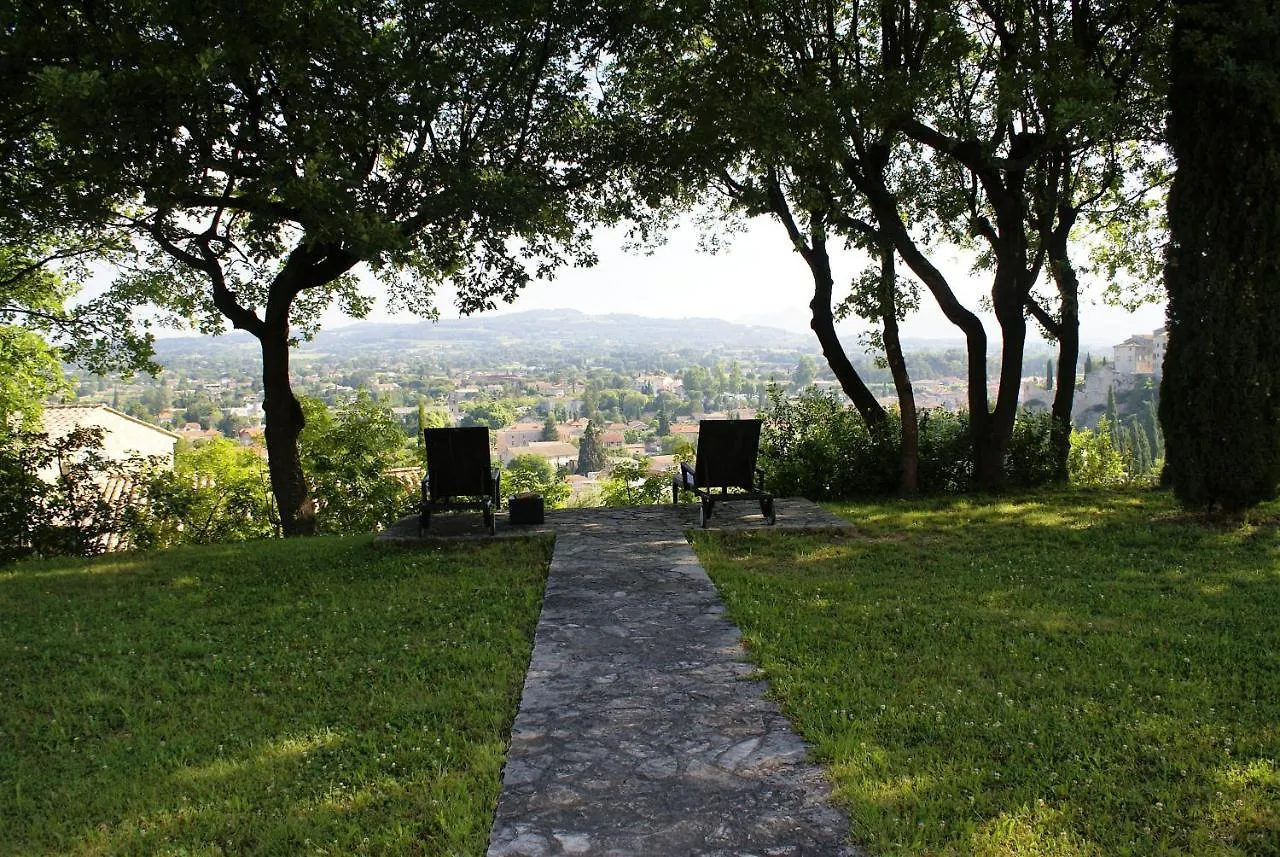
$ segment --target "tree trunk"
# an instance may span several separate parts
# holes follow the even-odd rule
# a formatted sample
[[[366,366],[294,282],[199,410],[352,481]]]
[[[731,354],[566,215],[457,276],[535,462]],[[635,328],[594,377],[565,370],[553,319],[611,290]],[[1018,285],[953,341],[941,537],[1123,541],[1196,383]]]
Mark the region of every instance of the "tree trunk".
[[[285,537],[314,535],[316,527],[315,508],[301,465],[297,440],[305,424],[301,407],[291,388],[289,368],[290,349],[287,330],[268,328],[259,336],[262,354],[265,425],[265,435],[272,488],[279,512],[282,532]]]
[[[900,493],[909,496],[918,493],[919,453],[919,424],[911,381],[902,349],[897,318],[895,252],[892,242],[882,239],[880,246],[881,268],[880,305],[883,327],[883,341],[887,362],[893,378],[899,403],[900,419],[900,452],[901,470]]]
[[[887,418],[884,410],[858,374],[848,357],[835,330],[832,307],[833,281],[825,240],[817,239],[804,255],[810,267],[814,282],[814,296],[810,304],[812,317],[810,325],[819,340],[824,356],[844,391],[869,427],[874,430],[884,426]]]
[[[915,275],[924,283],[947,318],[965,334],[967,350],[969,429],[973,452],[975,474],[982,470],[988,453],[983,443],[989,421],[988,406],[986,349],[988,340],[981,320],[957,299],[946,278],[919,249],[903,221],[895,199],[884,182],[883,175],[870,171],[862,173],[847,167],[847,174],[856,178],[859,188],[867,198],[885,239],[892,242],[899,255]]]
[[[1170,51],[1169,142],[1177,167],[1168,200],[1170,243],[1165,275],[1168,297],[1168,341],[1163,370],[1160,407],[1168,474],[1177,498],[1187,506],[1237,511],[1275,496],[1280,479],[1280,340],[1273,329],[1280,310],[1280,161],[1280,13],[1275,4],[1246,0],[1175,2],[1175,22]]]
[[[1070,261],[1067,249],[1067,237],[1075,218],[1072,211],[1069,216],[1065,211],[1059,217],[1059,225],[1048,243],[1048,253],[1051,270],[1060,298],[1060,316],[1051,331],[1058,341],[1058,367],[1055,394],[1052,406],[1053,436],[1051,440],[1054,459],[1054,481],[1063,484],[1069,481],[1068,466],[1071,434],[1073,427],[1073,402],[1076,383],[1076,367],[1079,357],[1079,286],[1077,273]]]

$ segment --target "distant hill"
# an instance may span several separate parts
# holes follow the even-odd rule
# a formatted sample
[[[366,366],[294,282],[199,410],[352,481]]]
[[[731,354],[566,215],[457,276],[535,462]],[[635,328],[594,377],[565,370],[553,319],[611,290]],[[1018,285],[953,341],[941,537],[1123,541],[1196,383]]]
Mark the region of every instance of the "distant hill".
[[[570,351],[647,350],[663,351],[682,348],[741,348],[817,350],[817,344],[812,336],[763,325],[744,325],[713,318],[668,319],[625,314],[589,315],[575,310],[561,309],[475,316],[457,319],[403,323],[361,322],[321,331],[313,341],[301,345],[298,351],[357,354],[392,349],[400,351],[455,347],[521,346]],[[159,357],[204,353],[211,357],[257,348],[250,335],[236,332],[219,337],[176,337],[157,340],[156,349]]]

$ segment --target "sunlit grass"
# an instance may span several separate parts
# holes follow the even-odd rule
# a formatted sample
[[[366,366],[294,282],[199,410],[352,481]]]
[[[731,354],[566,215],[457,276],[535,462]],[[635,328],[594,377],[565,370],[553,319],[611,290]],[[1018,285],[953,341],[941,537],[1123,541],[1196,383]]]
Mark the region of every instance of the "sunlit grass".
[[[550,551],[548,541],[509,541],[404,552],[374,550],[367,539],[322,538],[22,565],[0,573],[0,855],[191,854],[483,854],[487,842],[505,749],[531,647]]]
[[[851,814],[855,839],[879,855],[1280,855],[1280,542],[1271,508],[1240,524],[1207,524],[1182,516],[1162,494],[1047,494],[1016,500],[953,500],[836,507],[860,528],[855,536],[697,534],[695,543],[774,692],[829,769],[837,799]]]

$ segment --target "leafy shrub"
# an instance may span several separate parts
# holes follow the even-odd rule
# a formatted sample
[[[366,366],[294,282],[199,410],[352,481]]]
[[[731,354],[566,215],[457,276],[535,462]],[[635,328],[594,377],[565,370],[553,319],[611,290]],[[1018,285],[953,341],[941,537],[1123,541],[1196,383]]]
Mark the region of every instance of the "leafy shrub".
[[[1054,481],[1054,460],[1053,441],[1056,425],[1050,411],[1022,409],[1017,413],[1004,464],[1006,485],[1013,488],[1027,488],[1048,485]]]
[[[157,466],[153,460],[134,458],[123,462],[105,458],[102,453],[103,430],[99,428],[81,428],[54,440],[46,434],[20,431],[7,434],[0,448],[0,561],[6,562],[29,555],[93,555],[115,547],[129,545],[138,530],[145,488]],[[41,472],[57,471],[51,482],[41,478]]]
[[[921,409],[918,416],[919,432],[918,442],[919,456],[917,480],[918,490],[924,494],[956,493],[968,490],[972,483],[973,472],[971,439],[967,411],[956,412],[941,408]],[[897,427],[895,427],[895,437],[900,437]]]
[[[147,485],[146,504],[138,510],[139,520],[133,543],[138,547],[161,548],[183,543],[209,543],[239,541],[275,536],[278,531],[278,519],[270,486],[266,461],[254,451],[224,438],[219,437],[190,450],[180,450],[175,456],[174,470],[157,470]]]
[[[504,500],[514,495],[531,492],[543,496],[544,507],[548,509],[560,508],[568,501],[571,490],[563,475],[546,459],[535,455],[525,454],[514,456],[507,464],[501,483],[501,489]]]
[[[613,466],[609,478],[602,487],[602,502],[607,506],[652,505],[663,502],[670,494],[672,478],[670,472],[658,473],[650,473],[650,459],[645,457],[616,462]]]
[[[1128,479],[1125,458],[1114,446],[1110,423],[1104,417],[1099,423],[1096,431],[1086,429],[1074,431],[1072,435],[1068,466],[1070,485],[1083,487],[1109,487],[1124,484]]]
[[[890,410],[883,430],[871,431],[856,411],[843,405],[836,395],[811,389],[788,401],[776,387],[770,389],[770,406],[763,414],[761,458],[770,491],[783,495],[799,495],[818,500],[891,495],[900,488],[900,413],[895,409]],[[918,491],[925,494],[952,493],[967,490],[973,482],[972,444],[967,413],[938,408],[919,411]],[[1004,469],[1009,485],[1022,488],[1048,484],[1053,478],[1052,440],[1053,423],[1049,413],[1023,411],[1017,417]]]
[[[769,490],[778,495],[800,495],[819,500],[891,493],[897,487],[898,471],[896,429],[892,423],[884,433],[872,433],[855,411],[845,408],[835,396],[810,387],[794,399],[786,399],[776,384],[769,389],[770,405],[763,415],[760,462]]]
[[[364,392],[332,414],[319,400],[302,399],[306,425],[298,440],[302,466],[317,502],[317,527],[322,532],[341,534],[365,533],[387,526],[416,510],[418,497],[414,486],[405,484],[387,471],[401,463],[400,456],[404,435],[400,423],[388,408],[381,407]]]

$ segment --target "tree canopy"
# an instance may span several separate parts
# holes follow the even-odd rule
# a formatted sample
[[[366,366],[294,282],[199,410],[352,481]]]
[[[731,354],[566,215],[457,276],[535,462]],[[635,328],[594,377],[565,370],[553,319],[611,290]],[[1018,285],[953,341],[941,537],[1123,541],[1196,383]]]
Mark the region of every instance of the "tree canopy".
[[[296,448],[304,417],[289,383],[289,346],[295,336],[313,333],[323,310],[335,303],[356,317],[370,309],[353,273],[361,264],[389,288],[393,306],[431,315],[435,290],[446,280],[457,286],[458,306],[467,313],[513,298],[528,281],[568,262],[590,262],[584,226],[598,210],[602,173],[595,171],[603,140],[592,128],[592,94],[586,74],[599,38],[599,20],[576,5],[513,1],[482,4],[408,4],[389,0],[343,3],[111,0],[75,8],[47,1],[20,5],[4,32],[5,78],[14,114],[22,113],[39,146],[7,147],[4,154],[67,195],[66,215],[138,246],[137,262],[122,274],[113,294],[157,305],[211,333],[230,325],[255,335],[262,348],[264,402],[272,483],[286,535],[313,532],[314,512]]]

